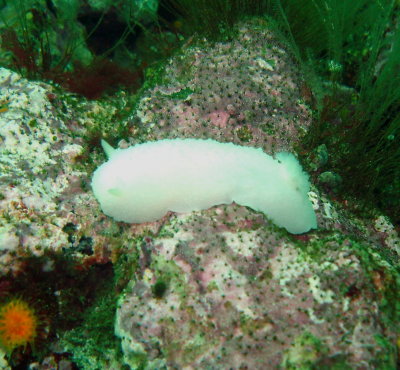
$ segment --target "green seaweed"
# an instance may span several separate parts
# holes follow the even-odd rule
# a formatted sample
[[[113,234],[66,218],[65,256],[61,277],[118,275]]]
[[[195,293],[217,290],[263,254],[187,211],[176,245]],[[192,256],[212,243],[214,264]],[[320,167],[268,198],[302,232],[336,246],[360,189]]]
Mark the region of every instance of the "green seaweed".
[[[122,356],[119,340],[114,336],[114,330],[116,303],[116,295],[114,294],[113,281],[111,280],[107,290],[102,292],[92,306],[91,306],[84,312],[82,325],[76,327],[65,333],[62,339],[62,343],[65,349],[73,353],[73,359],[78,366],[83,369],[89,369],[120,368],[120,364]]]

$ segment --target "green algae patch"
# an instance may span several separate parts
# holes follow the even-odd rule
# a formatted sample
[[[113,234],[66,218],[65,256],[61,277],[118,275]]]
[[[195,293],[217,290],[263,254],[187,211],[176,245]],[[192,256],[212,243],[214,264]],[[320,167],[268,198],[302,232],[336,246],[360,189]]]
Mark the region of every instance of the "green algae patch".
[[[309,332],[304,332],[299,336],[295,339],[292,345],[286,352],[283,359],[282,366],[283,368],[288,369],[305,370],[313,368],[313,367],[321,357],[323,354],[328,352],[327,348],[323,341]]]

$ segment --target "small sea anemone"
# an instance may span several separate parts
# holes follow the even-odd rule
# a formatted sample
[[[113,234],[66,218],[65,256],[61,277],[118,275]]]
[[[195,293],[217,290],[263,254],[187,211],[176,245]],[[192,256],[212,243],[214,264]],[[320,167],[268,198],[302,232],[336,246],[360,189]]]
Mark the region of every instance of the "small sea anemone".
[[[0,308],[0,344],[7,352],[11,352],[15,348],[22,345],[25,345],[34,341],[37,331],[38,322],[34,310],[25,302],[19,299],[13,299]]]

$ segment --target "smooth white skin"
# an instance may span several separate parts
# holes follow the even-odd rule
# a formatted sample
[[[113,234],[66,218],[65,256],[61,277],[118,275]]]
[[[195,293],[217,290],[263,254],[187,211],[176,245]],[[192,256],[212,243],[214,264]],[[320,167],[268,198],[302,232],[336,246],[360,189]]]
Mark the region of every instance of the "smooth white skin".
[[[290,153],[278,153],[275,159],[259,149],[235,145],[231,143],[222,143],[212,140],[184,139],[175,139],[144,143],[125,149],[113,149],[105,143],[103,146],[111,158],[94,172],[92,183],[93,192],[98,200],[104,213],[118,221],[137,223],[154,221],[164,216],[168,211],[187,212],[206,209],[216,205],[236,203],[262,212],[276,224],[295,234],[304,233],[317,226],[315,213],[307,195],[309,188],[308,176],[303,171],[297,159]]]

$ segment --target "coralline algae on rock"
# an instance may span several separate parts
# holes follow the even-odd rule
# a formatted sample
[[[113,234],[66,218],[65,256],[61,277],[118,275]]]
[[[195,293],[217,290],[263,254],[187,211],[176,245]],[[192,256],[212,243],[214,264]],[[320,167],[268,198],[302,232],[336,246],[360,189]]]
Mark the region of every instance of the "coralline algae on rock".
[[[137,272],[137,282],[121,297],[117,313],[116,330],[121,339],[125,362],[133,368],[138,368],[146,363],[147,368],[176,368],[197,369],[202,368],[261,369],[285,367],[348,365],[352,367],[370,364],[386,351],[377,338],[384,335],[377,310],[378,303],[370,298],[374,295],[370,279],[363,270],[360,259],[352,251],[355,243],[338,235],[318,241],[309,240],[307,244],[298,243],[264,227],[264,220],[258,216],[251,215],[241,207],[235,212],[226,213],[223,206],[196,215],[180,216],[163,230],[166,237],[146,238],[140,246],[141,252],[140,268]],[[325,245],[326,249],[318,255],[317,249]]]

